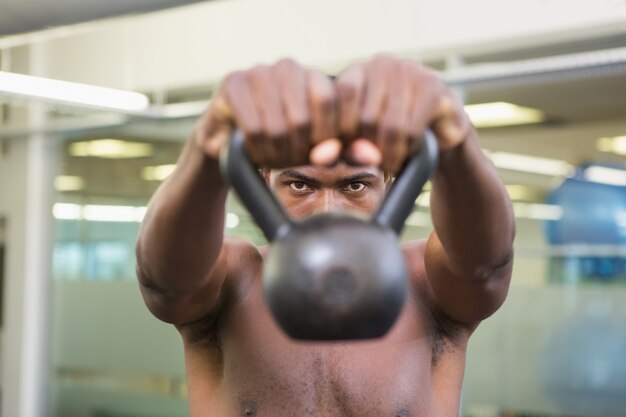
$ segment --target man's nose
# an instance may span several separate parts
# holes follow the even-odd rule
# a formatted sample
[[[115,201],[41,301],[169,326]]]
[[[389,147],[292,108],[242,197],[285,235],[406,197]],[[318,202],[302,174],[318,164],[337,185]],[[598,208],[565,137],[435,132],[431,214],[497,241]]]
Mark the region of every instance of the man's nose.
[[[315,214],[328,212],[335,211],[342,211],[342,206],[341,199],[337,196],[335,190],[321,190],[315,209]]]

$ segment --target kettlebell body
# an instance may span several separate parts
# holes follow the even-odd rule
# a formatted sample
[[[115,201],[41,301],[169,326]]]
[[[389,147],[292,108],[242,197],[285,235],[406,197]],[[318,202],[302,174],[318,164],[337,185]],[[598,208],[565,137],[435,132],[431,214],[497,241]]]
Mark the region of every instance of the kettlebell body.
[[[345,213],[327,213],[314,216],[294,225],[284,236],[278,237],[272,244],[268,258],[264,266],[264,287],[267,302],[274,317],[288,335],[297,339],[329,340],[370,338],[383,336],[395,321],[403,306],[407,291],[407,273],[403,256],[394,233],[388,229]]]
[[[421,151],[408,160],[374,215],[369,219],[347,213],[324,213],[296,222],[288,217],[245,153],[243,133],[236,131],[220,157],[222,171],[271,244],[269,254],[264,265],[264,290],[269,309],[279,326],[292,338],[306,340],[344,340],[382,337],[391,328],[401,311],[408,291],[408,274],[398,237],[418,195],[436,166],[437,158],[436,138],[429,131],[425,133]]]

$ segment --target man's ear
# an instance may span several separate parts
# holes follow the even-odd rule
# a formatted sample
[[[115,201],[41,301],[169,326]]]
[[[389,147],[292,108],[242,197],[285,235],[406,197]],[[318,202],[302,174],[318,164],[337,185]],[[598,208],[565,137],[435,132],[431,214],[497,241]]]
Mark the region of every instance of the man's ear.
[[[261,168],[260,172],[265,181],[267,186],[269,187],[270,185],[270,183],[271,169],[267,168]]]
[[[391,184],[393,177],[391,172],[387,170],[384,170],[383,172],[383,176],[384,180],[385,188],[389,187],[390,183]]]

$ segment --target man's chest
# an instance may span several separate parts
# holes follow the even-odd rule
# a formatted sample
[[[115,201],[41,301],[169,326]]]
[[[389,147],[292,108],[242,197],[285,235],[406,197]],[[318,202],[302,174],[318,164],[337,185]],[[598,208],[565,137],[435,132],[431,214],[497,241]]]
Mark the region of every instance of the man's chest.
[[[347,342],[302,342],[289,339],[276,325],[260,297],[252,294],[241,307],[233,309],[221,324],[221,344],[223,356],[222,384],[235,403],[259,413],[262,407],[272,409],[275,416],[285,407],[290,410],[301,410],[296,415],[335,416],[395,416],[407,417],[413,414],[412,410],[427,410],[431,400],[432,335],[422,323],[414,305],[407,304],[394,328],[383,338],[365,341]]]

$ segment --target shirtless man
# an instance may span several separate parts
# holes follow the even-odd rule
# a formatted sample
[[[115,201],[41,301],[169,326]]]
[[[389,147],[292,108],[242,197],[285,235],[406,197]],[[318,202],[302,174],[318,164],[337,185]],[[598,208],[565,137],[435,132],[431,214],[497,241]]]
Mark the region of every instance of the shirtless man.
[[[184,342],[191,417],[284,417],[305,416],[334,417],[458,417],[468,338],[481,321],[496,311],[506,298],[511,274],[514,221],[510,202],[495,170],[480,150],[477,134],[459,102],[434,72],[415,63],[383,55],[352,66],[333,81],[318,71],[305,69],[291,59],[227,76],[204,115],[199,118],[174,173],[153,197],[137,243],[138,276],[144,300],[154,316],[177,327]],[[304,218],[314,213],[336,210],[373,211],[378,205],[390,180],[384,172],[396,172],[408,155],[418,149],[421,133],[429,126],[437,136],[440,149],[440,166],[432,179],[431,206],[434,231],[426,241],[412,241],[403,246],[410,277],[410,294],[394,327],[381,339],[353,342],[304,342],[288,339],[272,320],[262,294],[262,271],[266,251],[246,241],[223,237],[225,204],[228,188],[219,172],[217,158],[235,125],[245,132],[248,152],[264,173],[268,184],[293,218]],[[353,164],[334,163],[340,156]]]

